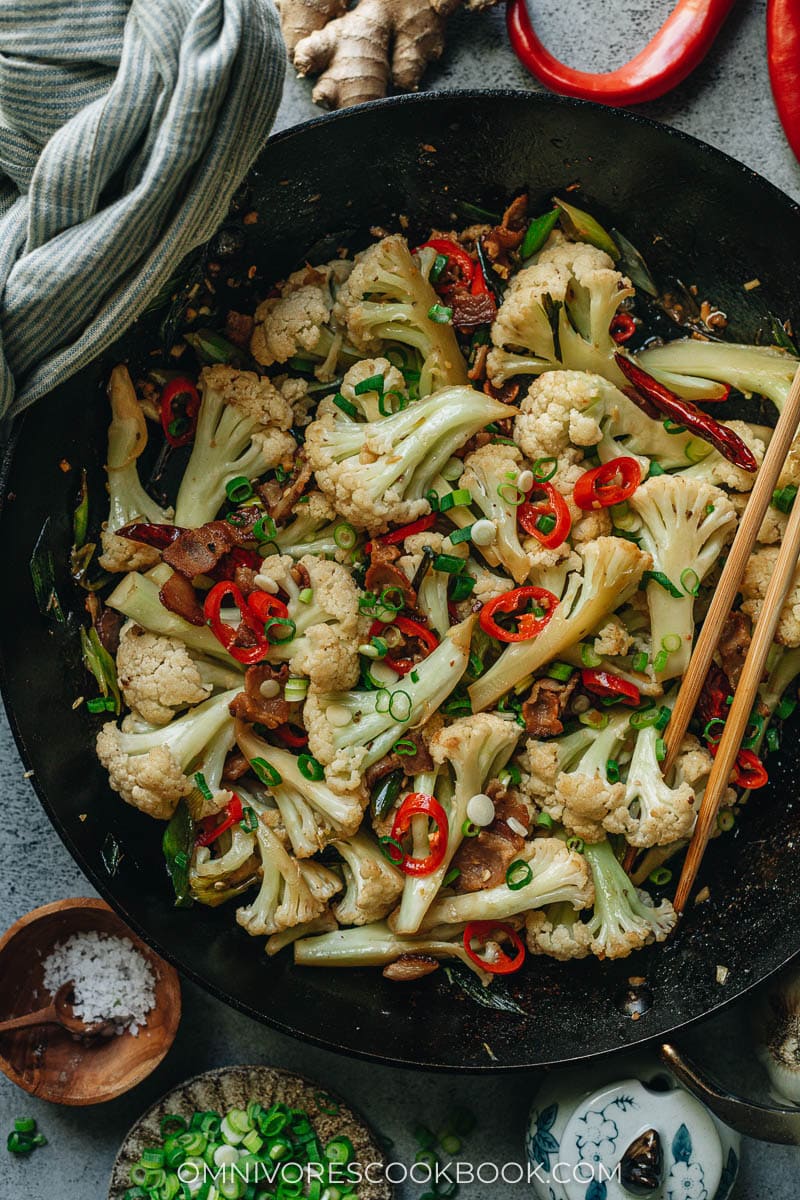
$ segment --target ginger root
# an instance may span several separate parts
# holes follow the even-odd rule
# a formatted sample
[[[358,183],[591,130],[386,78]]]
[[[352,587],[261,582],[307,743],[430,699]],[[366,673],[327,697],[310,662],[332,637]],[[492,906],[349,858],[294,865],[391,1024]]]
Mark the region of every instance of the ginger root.
[[[398,88],[411,91],[417,88],[427,65],[440,57],[444,48],[444,34],[447,18],[463,4],[469,11],[491,6],[496,0],[419,0],[358,0],[356,7],[348,9],[347,0],[277,0],[284,36],[290,56],[299,75],[319,75],[311,97],[315,103],[330,109],[347,107],[386,95],[389,79]]]

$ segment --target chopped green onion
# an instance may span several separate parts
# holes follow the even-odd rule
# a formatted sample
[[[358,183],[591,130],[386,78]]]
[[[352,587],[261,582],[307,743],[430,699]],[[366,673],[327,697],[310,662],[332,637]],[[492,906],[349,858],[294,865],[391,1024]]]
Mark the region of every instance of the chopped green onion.
[[[23,1118],[14,1120],[14,1129],[19,1133],[32,1134],[36,1131],[36,1120],[32,1118]]]
[[[453,315],[453,308],[436,303],[430,307],[427,314],[428,319],[438,324],[447,324],[451,323]]]
[[[212,792],[202,772],[197,772],[194,776],[195,785],[198,790],[206,801],[210,801],[212,798]]]
[[[712,453],[713,447],[708,443],[699,439],[692,439],[687,444],[684,451],[686,457],[689,462],[695,464],[701,462]]]
[[[721,832],[727,832],[733,829],[735,825],[735,816],[733,812],[729,810],[722,810],[717,817],[717,826]]]
[[[454,507],[459,507],[471,504],[473,498],[471,492],[466,488],[460,488],[447,493],[441,497],[440,506],[440,511],[445,512]]]
[[[397,412],[403,411],[408,405],[408,397],[403,393],[397,390],[393,389],[387,392],[379,394],[378,401],[378,407],[380,415],[385,416],[393,415]]]
[[[450,596],[453,602],[457,603],[467,599],[473,591],[476,585],[476,581],[474,577],[462,574],[453,580]]]
[[[665,470],[655,461],[651,461],[648,471],[648,478],[660,476],[665,474]]]
[[[637,653],[632,660],[632,668],[634,672],[643,673],[647,670],[648,662],[648,657],[647,653],[642,651]]]
[[[798,702],[796,699],[789,697],[784,697],[778,704],[776,708],[776,716],[782,720],[788,718],[796,709]]]
[[[304,587],[299,593],[298,598],[299,602],[307,605],[312,603],[313,599],[313,589],[309,587]]]
[[[655,744],[655,753],[657,761],[663,762],[666,757],[666,745],[663,738],[657,738]]]
[[[468,819],[463,822],[461,831],[464,838],[474,838],[478,836],[481,831],[480,827],[476,825]]]
[[[340,522],[334,529],[333,535],[336,545],[342,549],[351,549],[356,545],[357,539],[357,534],[353,526],[346,522]]]
[[[686,568],[681,572],[680,579],[681,586],[687,594],[695,596],[698,594],[700,586],[700,578],[696,571],[692,568]]]
[[[574,836],[568,839],[566,843],[568,849],[577,853],[583,853],[585,845],[584,840],[578,837]]]
[[[641,582],[640,587],[646,587],[649,582],[653,582],[665,589],[669,594],[675,598],[682,598],[683,594],[668,577],[664,572],[648,570],[642,573]]]
[[[454,545],[471,540],[472,534],[472,524],[463,528],[453,530],[448,536],[452,545]]]
[[[506,872],[506,883],[509,889],[513,891],[520,890],[529,884],[533,878],[533,872],[530,864],[520,859],[511,863]]]
[[[521,782],[521,771],[515,764],[510,764],[498,774],[498,780],[504,788],[511,786],[518,786]]]
[[[521,505],[525,500],[526,494],[516,483],[506,482],[498,485],[497,492],[501,499],[506,503],[515,507]]]
[[[291,641],[296,636],[296,625],[292,619],[280,617],[270,617],[264,625],[265,636],[272,645],[282,645]]]
[[[388,713],[391,705],[391,693],[385,688],[379,688],[376,693],[375,702],[375,711],[382,714]]]
[[[411,714],[412,708],[412,703],[411,698],[408,693],[402,690],[397,690],[391,693],[388,711],[389,715],[398,723],[402,723],[408,720]]]
[[[256,758],[249,761],[250,765],[259,780],[266,786],[279,786],[282,782],[282,777],[279,771],[264,758]]]
[[[101,696],[88,699],[86,702],[86,709],[93,714],[108,711],[115,711],[117,705],[112,697],[106,697]]]
[[[665,650],[661,650],[654,656],[653,663],[654,670],[657,674],[663,672],[666,668],[668,664],[669,653]]]
[[[658,720],[658,710],[655,706],[653,701],[651,700],[631,714],[629,720],[629,724],[632,729],[638,730],[656,725]]]
[[[798,490],[797,485],[789,484],[774,491],[771,503],[773,507],[784,513],[789,513],[793,506]]]
[[[456,868],[451,868],[445,876],[442,882],[442,887],[444,888],[448,887],[458,879],[461,873],[460,869]]]
[[[245,806],[242,811],[243,813],[242,818],[239,823],[241,829],[245,832],[253,832],[259,828],[259,821],[258,816],[254,809],[250,806]]]
[[[417,669],[414,669],[409,673],[409,677],[412,682],[417,683],[419,682],[419,674]]]
[[[254,490],[251,481],[245,476],[238,476],[226,483],[225,488],[226,496],[230,502],[238,504],[245,501],[253,496]]]
[[[602,662],[602,658],[595,652],[592,646],[587,643],[580,643],[581,660],[583,665],[588,668],[596,668],[600,666]]]
[[[770,752],[774,752],[778,750],[780,746],[780,735],[777,729],[771,727],[766,734],[766,739],[767,747]]]
[[[253,535],[255,540],[259,542],[270,541],[276,536],[277,529],[274,520],[268,516],[263,516],[256,521],[253,528]]]
[[[686,432],[686,426],[678,424],[670,418],[666,418],[662,422],[665,432],[672,435],[679,435]]]
[[[558,469],[558,459],[554,457],[542,457],[534,461],[531,471],[536,482],[546,482],[554,477]]]
[[[381,606],[394,612],[398,612],[405,606],[405,596],[402,590],[396,586],[390,586],[383,589],[379,602]]]
[[[763,716],[755,712],[752,712],[742,741],[742,748],[747,749],[752,749],[758,745],[762,739],[765,720]]]
[[[298,758],[298,768],[301,774],[307,779],[314,781],[320,781],[324,779],[324,769],[321,763],[313,756],[307,753],[303,753]]]
[[[284,690],[284,698],[289,703],[299,703],[304,699],[307,693],[309,684],[307,679],[301,676],[290,676],[285,685]]]
[[[580,723],[589,727],[600,730],[606,728],[609,722],[609,718],[607,714],[602,714],[595,709],[590,709],[580,714],[578,719]]]
[[[570,679],[575,669],[568,663],[558,661],[554,661],[549,667],[547,671],[547,676],[553,679],[565,682]]]
[[[357,418],[359,414],[357,407],[340,393],[336,393],[333,398],[333,403],[342,411],[352,418]]]
[[[674,653],[680,650],[682,643],[681,637],[677,634],[668,634],[663,637],[661,641],[661,648],[669,654]]]
[[[616,262],[621,257],[619,248],[609,233],[591,214],[564,201],[557,197],[553,197],[553,203],[560,209],[559,218],[565,233],[574,240],[586,242],[604,251]]]
[[[542,812],[537,815],[536,824],[541,827],[549,829],[553,827],[554,823],[553,818],[546,813]]]
[[[458,574],[465,568],[465,560],[448,554],[437,554],[433,560],[432,566],[434,570],[453,575]]]
[[[401,739],[394,743],[393,748],[394,753],[400,756],[413,756],[418,753],[418,748],[413,740],[409,739]]]
[[[606,765],[606,775],[609,782],[613,784],[619,782],[620,778],[620,772],[619,763],[614,759],[612,758],[607,760]]]
[[[437,254],[435,258],[429,274],[429,278],[430,282],[434,283],[438,281],[448,262],[447,256],[442,254]]]
[[[662,705],[658,710],[657,718],[655,722],[655,726],[659,731],[663,731],[668,725],[672,715],[669,707]]]
[[[670,882],[672,878],[672,870],[662,866],[655,869],[649,874],[648,878],[650,882],[659,887],[664,886]]]
[[[550,211],[535,218],[529,224],[524,236],[520,249],[520,255],[523,260],[530,258],[541,249],[558,221],[560,213],[559,208],[555,208]]]
[[[542,533],[546,535],[551,533],[556,528],[556,518],[550,514],[543,514],[535,521],[535,527]]]
[[[354,385],[353,390],[354,394],[360,395],[372,392],[377,392],[382,393],[385,385],[384,374],[376,374],[365,379]]]
[[[378,839],[381,851],[386,859],[395,866],[403,862],[405,855],[405,851],[398,841],[389,836],[383,836]],[[394,852],[398,852],[399,858]]]

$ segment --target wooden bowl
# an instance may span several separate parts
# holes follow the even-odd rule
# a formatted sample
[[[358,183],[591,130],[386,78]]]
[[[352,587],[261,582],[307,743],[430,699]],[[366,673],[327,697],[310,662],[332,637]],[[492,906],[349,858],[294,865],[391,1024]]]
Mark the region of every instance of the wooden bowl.
[[[90,931],[129,938],[151,966],[156,980],[155,1003],[136,1037],[129,1033],[79,1042],[58,1026],[43,1026],[0,1034],[0,1068],[13,1082],[31,1094],[59,1104],[82,1106],[108,1101],[124,1093],[147,1077],[165,1057],[176,1035],[181,1013],[180,985],[177,972],[145,945],[104,901],[93,897],[60,900],[33,910],[16,922],[0,940],[0,1019],[7,1019],[44,1006],[49,996],[43,985],[43,962],[55,944],[76,933]]]
[[[305,1110],[322,1144],[339,1135],[349,1137],[355,1151],[355,1162],[365,1167],[369,1164],[380,1164],[380,1169],[372,1168],[369,1174],[357,1187],[359,1200],[391,1200],[396,1191],[384,1175],[388,1158],[375,1133],[364,1119],[333,1091],[311,1080],[284,1070],[263,1066],[233,1066],[208,1071],[181,1084],[153,1105],[130,1129],[115,1160],[109,1185],[109,1200],[121,1200],[130,1184],[130,1169],[138,1160],[144,1148],[160,1144],[160,1121],[167,1114],[175,1114],[190,1118],[195,1111],[216,1111],[222,1113],[233,1108],[246,1108],[250,1100],[258,1100],[265,1108],[276,1102]],[[323,1112],[323,1108],[335,1108],[336,1112]]]

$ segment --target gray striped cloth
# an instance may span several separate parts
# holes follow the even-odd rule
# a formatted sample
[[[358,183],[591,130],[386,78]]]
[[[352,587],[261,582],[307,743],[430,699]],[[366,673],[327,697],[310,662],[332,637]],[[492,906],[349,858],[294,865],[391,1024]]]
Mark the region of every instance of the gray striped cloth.
[[[3,0],[0,11],[0,412],[15,414],[87,363],[122,333],[172,277],[185,254],[211,236],[226,214],[230,199],[265,140],[277,110],[284,74],[285,53],[272,0]]]

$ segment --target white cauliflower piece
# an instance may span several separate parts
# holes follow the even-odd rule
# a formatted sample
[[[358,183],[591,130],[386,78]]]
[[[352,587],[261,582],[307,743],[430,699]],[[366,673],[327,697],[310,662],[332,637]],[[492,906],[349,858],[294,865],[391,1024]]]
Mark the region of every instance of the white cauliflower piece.
[[[705,457],[688,468],[679,472],[684,477],[704,480],[710,484],[727,487],[736,492],[749,493],[754,485],[756,473],[746,471],[732,463],[713,448]],[[766,448],[763,441],[747,422],[736,420],[719,422],[739,436],[752,452],[759,466],[763,460]]]
[[[284,362],[296,355],[309,354],[318,359],[328,359],[336,334],[329,328],[336,290],[346,279],[353,265],[348,260],[335,260],[319,267],[306,266],[293,273],[282,286],[280,296],[268,298],[257,307],[250,349],[256,361],[266,366]],[[338,334],[339,345],[343,338]]]
[[[332,842],[344,860],[343,871],[346,889],[345,894],[332,908],[341,925],[364,925],[382,919],[390,912],[403,890],[405,876],[386,859],[375,840],[362,830],[348,838]]]
[[[144,813],[157,819],[170,820],[180,799],[192,792],[193,784],[185,775],[168,746],[155,746],[146,755],[130,757],[119,747],[119,731],[113,722],[108,722],[97,736],[96,751],[99,760],[108,772],[110,785],[126,802]]]
[[[600,442],[603,435],[601,422],[622,407],[624,396],[604,378],[582,371],[549,371],[534,381],[520,404],[520,411],[515,420],[514,438],[527,457],[534,461],[540,457],[569,458],[574,452],[573,447],[591,447]]]
[[[591,952],[591,937],[587,925],[583,923],[570,905],[558,905],[544,910],[533,910],[526,914],[525,921],[527,946],[531,954],[548,956],[560,961],[565,961],[584,958]]]
[[[368,421],[375,421],[407,404],[407,385],[400,370],[383,357],[362,359],[349,368],[343,377],[340,393],[359,409]],[[382,377],[382,387],[369,392],[356,392],[356,386],[374,377]],[[385,411],[381,414],[380,407],[381,396]]]
[[[235,919],[251,936],[271,935],[310,921],[321,915],[331,897],[341,890],[342,884],[336,875],[320,864],[312,861],[299,861],[288,853],[277,836],[263,821],[259,821],[257,836],[261,858],[262,878],[260,890],[250,904],[237,910]]]
[[[118,680],[128,706],[139,713],[149,724],[162,725],[171,720],[177,710],[202,702],[212,693],[213,685],[204,681],[186,646],[177,639],[157,636],[129,623],[122,631],[116,660]]]
[[[619,656],[627,654],[634,640],[621,620],[613,615],[600,629],[594,639],[593,645],[595,653],[601,656]]]
[[[779,552],[779,546],[766,546],[753,553],[748,560],[740,590],[744,598],[741,607],[754,623],[758,620],[769,583],[774,571]],[[784,646],[793,647],[800,646],[800,564],[796,569],[788,596],[781,610],[775,641]]]

